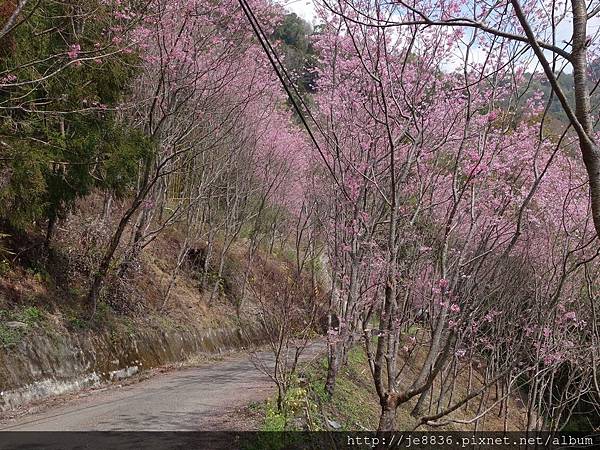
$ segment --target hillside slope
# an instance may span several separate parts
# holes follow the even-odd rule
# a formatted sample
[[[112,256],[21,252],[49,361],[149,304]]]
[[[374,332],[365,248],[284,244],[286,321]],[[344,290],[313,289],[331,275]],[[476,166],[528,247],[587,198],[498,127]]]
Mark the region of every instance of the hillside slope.
[[[303,430],[361,431],[377,429],[380,411],[379,401],[375,391],[367,359],[363,348],[357,346],[350,351],[347,363],[340,371],[333,398],[329,399],[326,394],[324,383],[327,370],[327,363],[325,357],[315,361],[306,368],[287,397],[283,414],[277,411],[273,400],[263,405],[253,404],[247,407],[244,413],[251,427],[274,431],[281,430]],[[478,397],[446,417],[436,426],[421,426],[416,429],[422,431],[520,431],[526,429],[526,412],[521,400],[514,395],[507,398],[505,402],[499,402],[490,389],[482,398]],[[469,378],[469,367],[465,366],[459,369],[459,373],[452,387],[452,394],[444,397],[446,402],[453,401],[464,397],[469,390],[469,383],[472,389],[480,385],[481,377],[477,370],[473,370]],[[397,417],[397,430],[414,430],[418,421],[410,414],[416,403],[416,398],[399,407]],[[434,385],[434,393],[427,408],[435,414],[437,406],[447,407],[447,403],[440,401],[439,382]],[[426,357],[425,347],[416,350],[414,366],[408,365],[405,378],[409,383],[416,374],[415,361]],[[488,410],[479,420],[473,420],[476,416]]]

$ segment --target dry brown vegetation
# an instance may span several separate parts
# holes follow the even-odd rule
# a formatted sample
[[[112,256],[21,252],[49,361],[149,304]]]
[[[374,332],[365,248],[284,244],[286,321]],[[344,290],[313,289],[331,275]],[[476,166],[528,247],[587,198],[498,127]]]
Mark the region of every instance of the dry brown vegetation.
[[[173,278],[183,234],[175,225],[161,233],[144,249],[132,270],[120,275],[117,264],[125,256],[122,250],[116,259],[116,264],[102,293],[99,312],[89,325],[100,326],[105,322],[123,317],[142,323],[156,317],[178,323],[193,324],[197,327],[221,327],[235,324],[241,295],[250,299],[244,306],[249,313],[256,309],[252,289],[241,290],[245,273],[249,284],[268,279],[275,285],[286,284],[290,263],[280,256],[259,251],[249,265],[247,260],[248,242],[243,238],[233,244],[225,256],[224,268],[221,277],[216,277],[214,263],[210,265],[206,280],[202,283],[202,268],[192,256],[206,252],[206,241],[194,242],[185,262]],[[50,251],[46,253],[43,247],[43,229],[32,227],[26,232],[17,233],[5,226],[5,230],[9,235],[5,243],[13,254],[9,256],[0,277],[0,310],[5,311],[5,320],[18,314],[23,308],[34,307],[40,310],[45,318],[67,326],[86,327],[89,306],[85,304],[85,294],[93,270],[114,224],[100,215],[102,197],[94,195],[77,202],[78,213],[67,217],[60,225]],[[274,293],[260,284],[261,301],[275,301]],[[222,243],[217,238],[213,244],[213,253],[220,254]],[[132,237],[130,228],[123,240],[123,249]],[[115,213],[111,217],[118,217],[121,205],[112,203]],[[215,282],[217,295],[211,301],[211,293]],[[167,299],[165,295],[171,282],[172,286]]]

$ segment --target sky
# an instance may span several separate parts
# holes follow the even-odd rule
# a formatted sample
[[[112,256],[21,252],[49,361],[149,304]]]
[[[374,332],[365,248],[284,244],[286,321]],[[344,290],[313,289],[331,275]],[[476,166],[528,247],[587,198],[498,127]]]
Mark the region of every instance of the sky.
[[[313,25],[315,25],[315,9],[314,0],[278,0],[278,2],[288,10],[295,13],[302,18]],[[568,40],[571,34],[570,24],[568,22],[558,27],[557,39],[559,42],[563,40]],[[600,34],[600,17],[595,17],[588,22],[588,35],[594,36],[596,33]],[[530,70],[539,70],[537,63],[537,59],[532,59]],[[483,53],[480,55],[474,54],[475,59],[482,59],[481,63],[485,59],[485,55]],[[570,72],[571,68],[567,67],[565,71]],[[549,52],[547,52],[547,57],[551,56]],[[462,54],[458,50],[457,55]]]
[[[314,24],[314,4],[312,0],[280,0],[279,3],[283,5],[288,10],[295,13],[311,24]]]

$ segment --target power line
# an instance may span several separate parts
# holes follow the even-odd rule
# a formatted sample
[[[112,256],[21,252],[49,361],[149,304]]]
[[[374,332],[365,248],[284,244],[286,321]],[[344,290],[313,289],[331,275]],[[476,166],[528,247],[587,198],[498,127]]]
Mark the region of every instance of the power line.
[[[248,5],[247,0],[243,0],[258,29],[261,34],[263,40],[272,55],[278,64],[281,71],[289,83],[304,109],[308,115],[312,120],[321,134],[326,140],[330,140],[329,136],[323,131],[319,123],[313,115],[309,107],[304,100],[304,99],[298,90],[294,82],[291,78],[285,66],[281,61],[263,29],[255,15]]]
[[[325,139],[329,140],[312,114],[294,84],[274,49],[271,45],[264,31],[246,0],[239,0],[239,3],[263,49],[269,60],[277,76],[300,119],[304,127],[307,131],[312,141],[317,149],[327,168],[336,183],[342,190],[347,197],[347,193],[338,181],[334,171],[328,162],[313,132],[306,119],[302,110],[284,78],[286,78],[302,104],[302,105]]]

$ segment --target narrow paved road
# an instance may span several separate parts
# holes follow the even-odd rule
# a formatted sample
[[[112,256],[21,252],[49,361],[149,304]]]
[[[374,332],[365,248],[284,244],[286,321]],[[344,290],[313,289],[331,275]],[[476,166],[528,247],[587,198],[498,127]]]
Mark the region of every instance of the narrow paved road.
[[[89,397],[80,398],[57,408],[40,413],[21,417],[13,421],[0,424],[0,431],[185,431],[227,429],[227,424],[222,421],[236,409],[253,401],[263,400],[273,393],[273,384],[265,374],[258,370],[248,356],[233,356],[209,365],[176,371],[154,377],[140,383],[93,393]],[[314,343],[305,351],[304,362],[317,357],[324,349],[323,343]],[[273,356],[267,352],[258,353],[259,359],[272,364]]]

